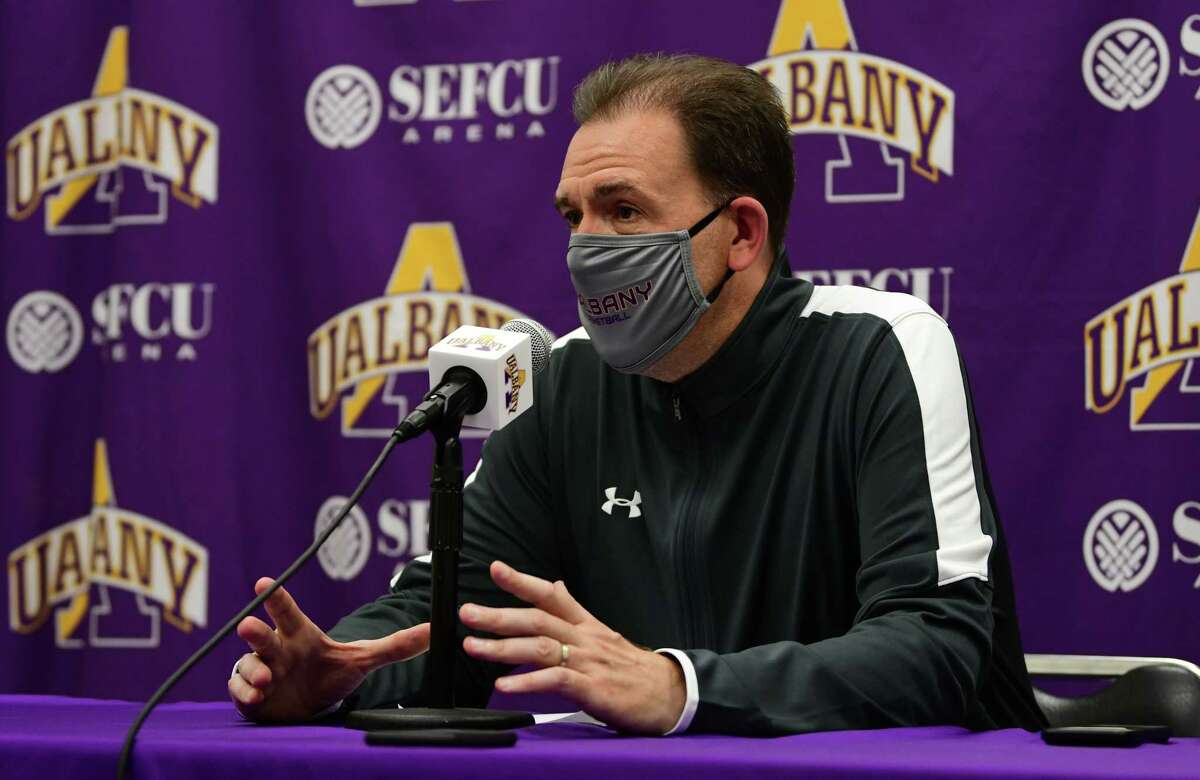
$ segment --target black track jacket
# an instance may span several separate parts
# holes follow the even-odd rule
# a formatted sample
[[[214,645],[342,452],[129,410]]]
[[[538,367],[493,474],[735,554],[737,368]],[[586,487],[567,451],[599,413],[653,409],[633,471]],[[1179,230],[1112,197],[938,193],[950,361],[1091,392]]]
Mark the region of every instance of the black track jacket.
[[[966,378],[947,324],[918,298],[854,287],[818,286],[787,276],[783,258],[737,330],[706,365],[675,385],[616,372],[603,363],[581,329],[559,340],[547,370],[537,378],[534,409],[490,437],[465,492],[465,535],[459,601],[515,606],[488,578],[487,566],[495,558],[543,579],[560,579],[592,615],[640,646],[682,649],[694,667],[698,698],[690,731],[761,734],[932,724],[1037,728],[1045,725],[1031,692],[1018,634],[1009,563],[979,444]],[[329,634],[340,641],[376,637],[429,619],[430,566],[421,559],[407,566],[386,595],[341,620]],[[418,704],[424,660],[420,658],[374,671],[345,705]],[[505,667],[471,660],[459,647],[457,703],[481,707]]]

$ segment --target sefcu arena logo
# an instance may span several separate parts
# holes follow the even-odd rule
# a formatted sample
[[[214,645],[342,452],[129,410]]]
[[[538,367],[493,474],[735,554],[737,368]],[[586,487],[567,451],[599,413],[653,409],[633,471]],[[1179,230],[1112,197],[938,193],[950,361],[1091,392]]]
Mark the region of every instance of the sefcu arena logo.
[[[936,267],[923,267],[870,269],[866,268],[835,268],[794,271],[793,275],[816,284],[859,285],[882,291],[904,292],[919,298],[940,314],[946,320],[950,320],[951,279],[955,268],[946,266]]]
[[[404,390],[423,396],[429,385],[421,374],[427,370],[429,349],[464,323],[493,329],[524,314],[496,301],[472,294],[453,224],[445,223],[414,223],[409,227],[383,296],[354,305],[332,317],[312,332],[307,341],[310,412],[317,420],[327,419],[340,405],[341,433],[347,437],[387,437],[408,412],[409,402]],[[370,409],[382,406],[394,407],[384,418]],[[402,380],[406,375],[414,378],[402,389]],[[479,343],[478,348],[489,349],[491,345]],[[516,387],[525,381],[518,377]]]
[[[139,360],[143,363],[161,362],[172,357],[177,363],[197,361],[199,344],[209,335],[212,326],[215,285],[208,283],[172,282],[112,283],[94,296],[91,306],[91,344],[98,349],[101,359],[111,363]],[[21,297],[10,310],[6,323],[6,341],[11,359],[28,373],[53,373],[65,369],[78,355],[84,343],[84,320],[75,304],[54,290],[35,290]]]
[[[91,96],[43,115],[15,134],[6,144],[6,207],[9,218],[22,221],[32,215],[45,197],[45,231],[51,235],[110,233],[121,226],[159,224],[167,220],[167,185],[157,179],[169,179],[174,197],[193,207],[217,201],[218,129],[211,121],[178,102],[128,85],[128,27],[115,27],[110,34]],[[126,168],[140,170],[142,175],[123,175]]]
[[[1168,76],[1170,65],[1169,51],[1165,39],[1156,27],[1140,18],[1125,18],[1111,22],[1098,30],[1087,43],[1082,57],[1082,72],[1085,84],[1092,96],[1102,105],[1114,111],[1123,111],[1127,108],[1137,111],[1151,104],[1162,91]]]
[[[54,643],[61,648],[101,647],[152,648],[160,644],[160,616],[184,633],[206,625],[208,585],[208,551],[195,541],[160,521],[117,507],[105,442],[96,440],[93,471],[93,507],[91,513],[48,530],[13,550],[8,556],[9,624],[12,631],[28,635],[43,626],[55,604],[68,602],[54,611]],[[132,596],[132,603],[121,603]]]
[[[898,149],[908,153],[910,170],[935,183],[942,174],[953,175],[954,93],[939,81],[901,63],[860,51],[843,0],[782,0],[766,59],[750,64],[778,89],[788,112],[792,134],[837,135],[841,158],[826,162],[825,199],[831,203],[903,201],[905,193],[905,164],[888,150]],[[878,142],[884,172],[881,177],[873,152],[852,158],[848,136]]]
[[[401,144],[413,145],[431,141],[435,143],[497,141],[546,137],[543,119],[555,110],[558,100],[560,56],[551,56],[497,61],[397,66],[387,79],[386,101],[376,79],[368,71],[351,64],[334,65],[316,75],[305,97],[305,121],[315,141],[330,149],[353,149],[373,136],[383,118],[400,130]]]
[[[84,339],[84,331],[82,319],[77,309],[68,299],[54,291],[40,290],[26,294],[13,307],[7,320],[6,335],[10,354],[16,364],[29,373],[58,372],[71,363],[79,352]]]
[[[1085,369],[1085,408],[1100,415],[1114,410],[1133,380],[1144,375],[1147,379],[1130,393],[1130,429],[1135,431],[1158,430],[1200,430],[1200,371],[1196,371],[1196,359],[1200,357],[1200,216],[1199,212],[1181,261],[1179,273],[1156,282],[1118,301],[1090,320],[1084,328]]]

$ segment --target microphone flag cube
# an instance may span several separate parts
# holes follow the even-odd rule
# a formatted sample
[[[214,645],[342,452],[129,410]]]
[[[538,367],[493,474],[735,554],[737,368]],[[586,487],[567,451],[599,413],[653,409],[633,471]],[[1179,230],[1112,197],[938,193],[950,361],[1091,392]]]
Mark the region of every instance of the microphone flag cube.
[[[533,402],[533,377],[530,339],[527,334],[465,325],[455,330],[430,349],[429,358],[430,389],[439,384],[448,370],[457,367],[465,367],[475,372],[483,381],[487,395],[483,408],[478,412],[464,418],[464,425],[491,430],[498,430],[529,408]]]

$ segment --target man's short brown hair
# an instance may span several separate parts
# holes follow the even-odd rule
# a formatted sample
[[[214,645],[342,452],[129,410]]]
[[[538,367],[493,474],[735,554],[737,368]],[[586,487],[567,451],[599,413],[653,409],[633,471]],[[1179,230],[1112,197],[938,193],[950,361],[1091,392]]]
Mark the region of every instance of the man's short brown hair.
[[[688,151],[700,178],[709,191],[714,206],[740,195],[751,195],[762,203],[768,215],[770,243],[777,249],[782,245],[795,179],[788,119],[775,88],[754,70],[723,60],[693,55],[642,54],[602,65],[587,76],[575,90],[573,112],[580,126],[592,120],[610,119],[631,110],[665,109],[678,119],[685,135]]]

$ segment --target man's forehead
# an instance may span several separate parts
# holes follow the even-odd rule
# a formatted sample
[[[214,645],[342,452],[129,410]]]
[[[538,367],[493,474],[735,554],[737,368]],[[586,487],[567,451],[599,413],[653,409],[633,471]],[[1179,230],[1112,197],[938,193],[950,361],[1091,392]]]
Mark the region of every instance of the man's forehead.
[[[576,197],[591,198],[603,198],[630,192],[646,192],[654,190],[653,181],[648,183],[646,174],[640,166],[630,166],[619,164],[602,165],[595,171],[572,176],[567,173],[566,168],[556,191],[556,199],[574,201]]]
[[[665,112],[628,112],[611,119],[586,123],[576,132],[566,153],[556,197],[571,196],[581,191],[584,197],[592,195],[602,196],[620,187],[655,190],[691,172],[682,131],[676,119]]]

